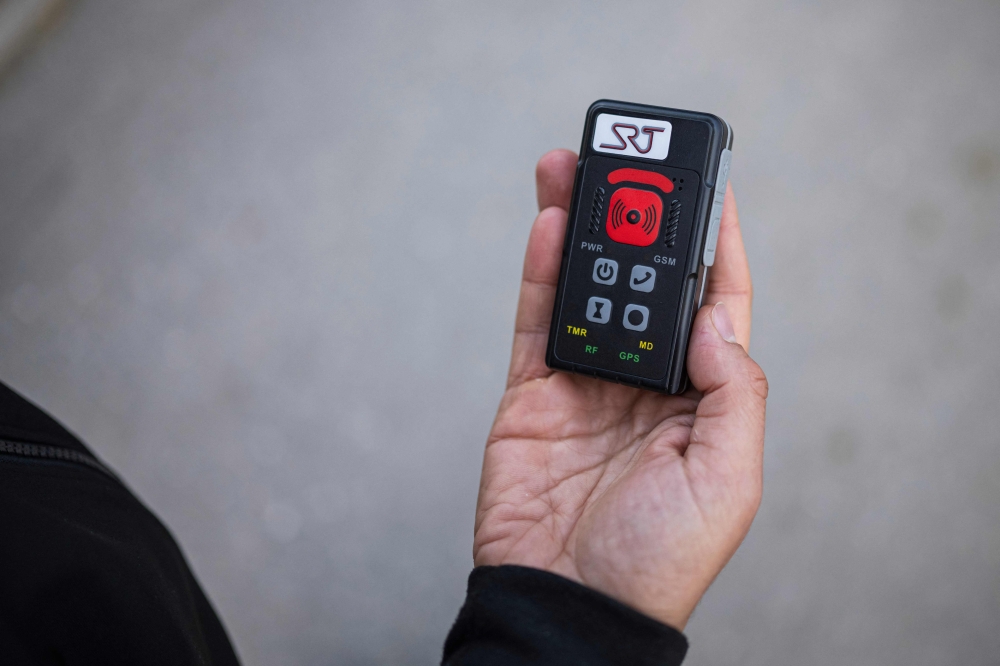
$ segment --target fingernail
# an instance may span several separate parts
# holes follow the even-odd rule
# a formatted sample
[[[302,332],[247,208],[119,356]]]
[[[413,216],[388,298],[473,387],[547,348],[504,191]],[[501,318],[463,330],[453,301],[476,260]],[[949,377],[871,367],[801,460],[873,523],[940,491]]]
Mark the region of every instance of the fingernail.
[[[714,306],[712,313],[712,320],[715,327],[720,336],[728,342],[733,343],[737,342],[734,328],[725,306],[721,301]]]

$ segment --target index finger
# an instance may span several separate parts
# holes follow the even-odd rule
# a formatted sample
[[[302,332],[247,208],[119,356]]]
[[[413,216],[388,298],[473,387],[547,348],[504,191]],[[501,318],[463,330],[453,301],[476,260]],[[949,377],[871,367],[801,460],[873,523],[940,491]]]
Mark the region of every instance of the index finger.
[[[539,161],[536,169],[537,195],[541,211],[533,224],[526,250],[516,320],[511,362],[508,379],[508,387],[533,379],[546,376],[551,373],[545,364],[545,353],[561,262],[561,252],[566,231],[567,215],[576,167],[576,154],[566,150],[555,150],[545,154]]]
[[[565,149],[557,149],[548,152],[541,157],[536,167],[536,188],[539,211],[555,206],[568,211],[570,204],[577,159],[576,153]]]

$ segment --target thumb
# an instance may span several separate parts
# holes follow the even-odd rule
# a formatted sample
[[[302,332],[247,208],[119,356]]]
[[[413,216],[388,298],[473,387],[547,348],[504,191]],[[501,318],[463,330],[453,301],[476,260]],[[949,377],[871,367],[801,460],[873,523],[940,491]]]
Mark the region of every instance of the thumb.
[[[719,303],[714,306],[705,306],[699,311],[694,324],[688,351],[687,367],[691,383],[703,396],[698,406],[686,458],[703,458],[710,468],[725,475],[732,488],[741,487],[754,494],[759,502],[762,465],[766,400],[768,391],[767,380],[763,372],[737,341],[732,322],[724,304]]]

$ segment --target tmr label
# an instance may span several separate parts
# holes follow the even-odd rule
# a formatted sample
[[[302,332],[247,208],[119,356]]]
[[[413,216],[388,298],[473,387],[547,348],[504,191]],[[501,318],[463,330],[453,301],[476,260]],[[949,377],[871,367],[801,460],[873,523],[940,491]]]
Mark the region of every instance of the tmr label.
[[[599,152],[652,160],[664,160],[668,154],[672,125],[666,121],[607,114],[601,114],[596,118],[593,145],[593,149]]]

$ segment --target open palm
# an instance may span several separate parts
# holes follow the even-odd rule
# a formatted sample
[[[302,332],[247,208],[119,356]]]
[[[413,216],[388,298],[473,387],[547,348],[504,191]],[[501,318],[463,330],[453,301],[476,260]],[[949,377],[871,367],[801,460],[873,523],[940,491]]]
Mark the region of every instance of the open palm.
[[[718,260],[708,285],[707,304],[696,317],[688,355],[688,370],[694,389],[681,396],[668,396],[547,369],[544,359],[577,156],[569,151],[552,151],[541,159],[536,173],[540,211],[528,242],[508,384],[486,446],[477,512],[474,547],[475,565],[515,564],[548,570],[596,589],[672,626],[683,628],[699,599],[744,538],[760,502],[766,380],[759,367],[748,357],[752,288],[732,193],[727,192],[719,240]]]

